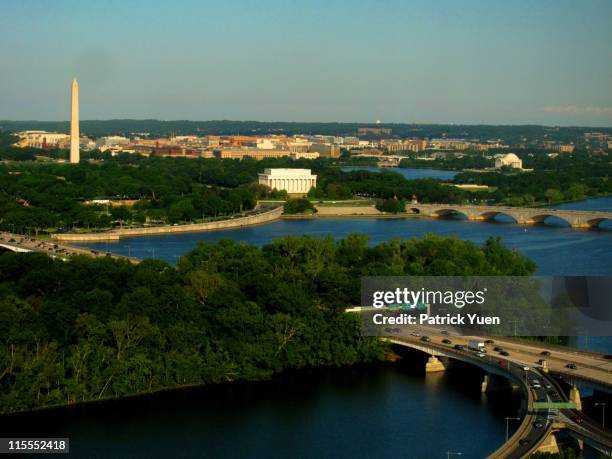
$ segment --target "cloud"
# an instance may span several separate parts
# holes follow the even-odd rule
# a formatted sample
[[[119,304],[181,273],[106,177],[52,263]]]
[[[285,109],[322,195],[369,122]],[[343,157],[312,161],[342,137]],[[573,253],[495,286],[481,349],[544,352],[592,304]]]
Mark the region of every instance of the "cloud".
[[[558,114],[587,115],[612,115],[612,107],[607,107],[591,106],[581,107],[573,105],[568,105],[564,106],[547,106],[543,108],[544,112]]]

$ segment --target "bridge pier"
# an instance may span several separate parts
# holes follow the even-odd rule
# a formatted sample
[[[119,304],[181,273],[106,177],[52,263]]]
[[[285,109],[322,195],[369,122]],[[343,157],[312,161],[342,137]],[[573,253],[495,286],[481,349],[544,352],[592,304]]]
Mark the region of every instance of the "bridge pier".
[[[481,384],[481,393],[488,393],[494,391],[505,390],[512,387],[508,380],[500,376],[494,374],[486,373]]]
[[[570,390],[569,397],[569,401],[574,403],[575,404],[578,411],[582,411],[582,405],[580,393],[578,387],[574,384]]]
[[[425,372],[428,373],[445,371],[445,367],[441,360],[438,357],[434,356],[430,356],[425,366]]]

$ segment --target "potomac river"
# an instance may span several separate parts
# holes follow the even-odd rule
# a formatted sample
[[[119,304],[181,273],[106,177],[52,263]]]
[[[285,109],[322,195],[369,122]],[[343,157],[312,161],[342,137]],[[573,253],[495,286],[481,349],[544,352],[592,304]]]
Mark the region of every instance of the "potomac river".
[[[27,432],[44,436],[71,436],[70,451],[86,457],[253,457],[280,458],[293,457],[316,458],[333,456],[343,458],[368,457],[415,457],[444,458],[448,450],[462,453],[465,458],[481,458],[503,443],[505,434],[505,416],[516,416],[519,402],[515,394],[480,394],[481,371],[469,367],[462,371],[427,375],[423,373],[424,356],[409,353],[398,363],[329,370],[325,369],[288,372],[265,382],[213,386],[59,410],[12,416],[7,433]],[[155,257],[174,263],[200,241],[215,241],[228,238],[261,245],[284,235],[330,235],[341,237],[353,232],[367,233],[372,244],[392,238],[420,237],[428,233],[458,236],[481,244],[490,236],[499,236],[506,245],[517,249],[537,262],[540,275],[612,275],[612,233],[603,231],[576,231],[563,228],[523,227],[511,224],[421,219],[356,219],[281,220],[270,224],[227,231],[133,238],[113,243],[86,243],[89,247],[141,258]],[[563,205],[571,208],[612,209],[612,197]],[[429,170],[402,170],[411,177],[433,175]],[[590,346],[597,346],[597,338],[591,338]],[[517,423],[510,421],[511,432]]]
[[[500,221],[488,223],[426,218],[384,219],[362,218],[317,218],[298,220],[280,220],[264,225],[214,232],[174,234],[159,236],[146,236],[122,239],[118,242],[85,243],[80,245],[139,258],[159,258],[175,264],[179,257],[191,250],[200,241],[217,241],[228,238],[243,241],[257,245],[262,245],[284,235],[302,235],[319,236],[332,235],[339,238],[353,232],[368,234],[372,245],[393,238],[419,238],[430,232],[445,236],[456,236],[481,244],[490,236],[501,237],[503,243],[522,252],[538,264],[538,273],[545,275],[612,275],[612,231],[573,230],[561,227],[523,226]],[[579,203],[564,204],[574,208],[595,206],[603,208],[612,207],[612,197],[587,200]]]

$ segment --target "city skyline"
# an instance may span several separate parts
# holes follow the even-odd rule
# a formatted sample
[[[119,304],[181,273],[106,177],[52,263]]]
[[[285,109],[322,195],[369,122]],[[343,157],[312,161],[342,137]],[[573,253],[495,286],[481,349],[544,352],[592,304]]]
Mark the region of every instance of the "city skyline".
[[[0,78],[0,120],[67,120],[69,111],[65,101],[66,82],[75,75],[86,89],[82,95],[81,119],[239,120],[317,122],[370,122],[446,124],[528,124],[612,127],[612,32],[608,26],[612,17],[612,3],[594,0],[582,3],[541,1],[527,11],[525,2],[512,3],[469,1],[459,5],[442,1],[430,5],[424,2],[351,5],[341,1],[303,5],[266,2],[264,9],[248,1],[221,5],[202,5],[185,0],[172,7],[107,2],[103,5],[62,1],[51,6],[37,1],[8,5],[0,21],[0,43],[7,65]]]

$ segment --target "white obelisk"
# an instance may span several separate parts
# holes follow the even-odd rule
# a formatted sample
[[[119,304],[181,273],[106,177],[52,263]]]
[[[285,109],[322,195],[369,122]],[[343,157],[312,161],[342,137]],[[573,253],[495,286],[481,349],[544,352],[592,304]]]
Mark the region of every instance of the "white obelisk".
[[[80,159],[79,142],[79,93],[77,81],[75,77],[72,84],[71,103],[70,144],[70,163],[79,163]]]

